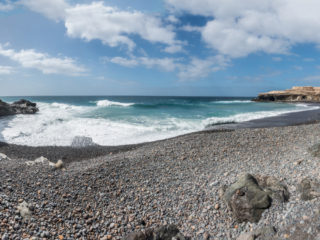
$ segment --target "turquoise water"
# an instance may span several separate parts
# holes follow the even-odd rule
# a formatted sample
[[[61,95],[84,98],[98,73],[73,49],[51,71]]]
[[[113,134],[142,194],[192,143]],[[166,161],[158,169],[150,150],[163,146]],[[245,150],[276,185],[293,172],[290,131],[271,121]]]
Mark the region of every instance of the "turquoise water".
[[[0,119],[0,140],[12,143],[37,146],[44,145],[70,145],[74,136],[82,136],[91,137],[94,142],[103,145],[119,145],[158,140],[204,129],[210,125],[227,122],[239,122],[278,115],[286,113],[307,110],[316,108],[305,104],[263,103],[251,102],[249,98],[207,97],[158,97],[114,96],[110,97],[102,96],[78,96],[60,97],[48,96],[46,97],[1,97],[5,101],[11,102],[22,98],[26,98],[38,104],[40,111],[34,115],[19,115],[8,118]]]

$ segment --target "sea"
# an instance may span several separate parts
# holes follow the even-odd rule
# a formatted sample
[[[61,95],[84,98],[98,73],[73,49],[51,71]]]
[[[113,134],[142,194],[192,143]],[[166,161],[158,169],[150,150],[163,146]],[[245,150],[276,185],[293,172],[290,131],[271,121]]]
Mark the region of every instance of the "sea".
[[[18,115],[0,118],[0,140],[9,143],[33,146],[70,146],[75,137],[90,137],[94,143],[105,146],[111,146],[131,144],[154,141],[203,130],[215,125],[225,123],[235,123],[274,116],[289,113],[316,109],[320,107],[299,103],[295,104],[285,103],[270,103],[252,102],[250,97],[162,97],[140,96],[35,96],[29,97],[21,96],[19,97],[0,97],[3,101],[12,102],[23,98],[38,103],[39,113],[32,115]]]

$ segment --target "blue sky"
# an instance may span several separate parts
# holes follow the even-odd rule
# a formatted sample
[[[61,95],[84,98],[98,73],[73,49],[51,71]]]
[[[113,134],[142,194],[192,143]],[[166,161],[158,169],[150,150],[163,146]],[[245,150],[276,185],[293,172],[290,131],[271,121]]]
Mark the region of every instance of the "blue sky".
[[[299,85],[320,86],[320,19],[318,13],[320,9],[320,2],[316,0],[268,0],[264,1],[248,0],[239,1],[235,0],[139,0],[79,1],[57,0],[0,0],[0,96],[15,95],[169,95],[224,96],[254,96],[260,92],[278,89],[284,89]]]

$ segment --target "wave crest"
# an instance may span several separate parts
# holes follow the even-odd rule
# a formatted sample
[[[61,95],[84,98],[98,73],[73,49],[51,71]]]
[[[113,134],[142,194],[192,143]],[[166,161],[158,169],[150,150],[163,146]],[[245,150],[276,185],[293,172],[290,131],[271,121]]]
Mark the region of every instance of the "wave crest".
[[[226,100],[224,101],[215,101],[211,103],[226,104],[230,104],[245,103],[252,103],[252,101],[250,100],[228,100],[230,101]]]
[[[96,105],[100,107],[116,106],[128,107],[134,105],[134,103],[125,103],[113,101],[107,100],[100,100],[96,102]]]

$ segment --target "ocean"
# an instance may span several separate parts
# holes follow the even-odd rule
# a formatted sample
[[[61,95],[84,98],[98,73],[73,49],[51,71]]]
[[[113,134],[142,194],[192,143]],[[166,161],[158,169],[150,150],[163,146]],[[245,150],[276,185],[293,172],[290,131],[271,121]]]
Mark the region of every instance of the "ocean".
[[[50,145],[63,146],[69,146],[76,135],[90,137],[96,144],[107,146],[123,145],[153,141],[167,138],[205,129],[216,124],[236,122],[240,122],[274,116],[292,112],[311,110],[319,107],[305,104],[271,103],[251,102],[251,98],[217,97],[153,97],[131,96],[43,96],[39,97],[1,97],[3,101],[12,102],[24,98],[37,103],[40,110],[36,115],[22,115],[0,118],[0,141],[31,146],[46,146]]]

